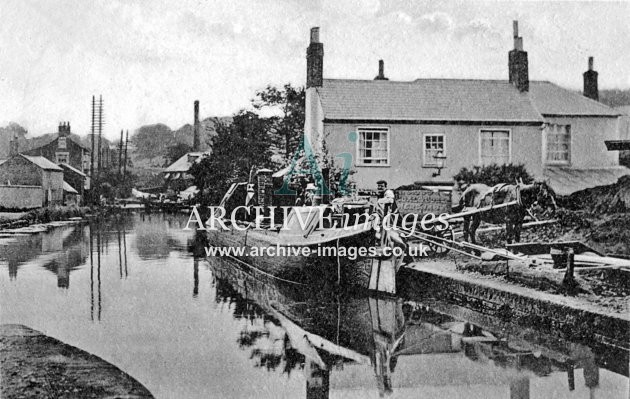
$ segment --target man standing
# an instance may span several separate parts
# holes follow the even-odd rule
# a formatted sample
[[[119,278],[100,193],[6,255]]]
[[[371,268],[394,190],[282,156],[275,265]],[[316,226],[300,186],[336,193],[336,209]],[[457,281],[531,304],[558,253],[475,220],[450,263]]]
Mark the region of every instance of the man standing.
[[[395,199],[395,195],[392,189],[387,189],[387,182],[384,180],[379,180],[377,183],[377,207],[379,212],[382,213],[382,218],[390,213],[397,213],[397,205]]]

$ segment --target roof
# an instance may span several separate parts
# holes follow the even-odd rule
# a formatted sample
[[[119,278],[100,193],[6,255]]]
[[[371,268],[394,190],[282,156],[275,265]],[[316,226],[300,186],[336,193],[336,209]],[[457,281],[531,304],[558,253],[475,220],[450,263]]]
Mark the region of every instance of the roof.
[[[19,154],[23,157],[39,167],[45,170],[50,170],[59,171],[63,172],[63,169],[58,166],[44,157],[40,156],[30,156],[22,154]]]
[[[544,122],[531,103],[527,94],[521,93],[507,81],[488,80],[424,79],[408,82],[402,82],[378,80],[347,80],[325,79],[322,87],[318,89],[326,119],[393,120],[456,121],[483,121]]]
[[[551,168],[546,168],[543,172],[544,178],[549,180],[550,187],[559,195],[566,195],[589,188],[613,184],[622,176],[626,175],[630,175],[630,169],[619,165],[618,167],[582,169],[557,167]]]
[[[613,108],[621,114],[626,116],[630,116],[630,105],[624,105],[622,106],[618,106]]]
[[[188,172],[193,163],[198,161],[201,156],[208,153],[202,152],[189,152],[181,157],[176,161],[165,169],[164,172],[165,173]]]
[[[69,184],[65,181],[63,181],[63,191],[70,192],[68,193],[78,194],[78,192]]]
[[[514,85],[504,80],[444,79],[418,79],[414,81],[357,80],[325,79],[322,87],[317,88],[326,120],[384,120],[436,122],[498,122],[521,123],[543,123],[545,115],[616,116],[620,114],[610,107],[548,82],[530,81],[530,92],[520,92]]]
[[[62,163],[58,165],[62,167],[62,168],[67,169],[83,177],[87,177],[87,175],[81,171],[75,168],[70,165],[65,163]]]
[[[48,145],[59,137],[59,133],[50,133],[28,139],[24,144],[24,151],[30,151],[35,150],[41,147]],[[71,141],[82,147],[85,150],[90,151],[90,148],[86,144],[81,141],[82,140],[80,136],[70,133],[72,134],[65,137]]]
[[[575,116],[604,116],[615,117],[620,115],[620,112],[604,104],[586,97],[576,91],[568,90],[550,82],[544,81],[530,81],[530,95],[535,106],[542,115]]]

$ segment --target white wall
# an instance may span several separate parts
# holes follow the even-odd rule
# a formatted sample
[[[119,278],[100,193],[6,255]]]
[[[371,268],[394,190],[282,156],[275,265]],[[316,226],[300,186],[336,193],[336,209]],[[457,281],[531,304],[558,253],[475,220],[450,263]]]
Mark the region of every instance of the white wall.
[[[484,126],[462,125],[363,124],[328,124],[324,126],[327,147],[331,156],[344,152],[352,153],[355,173],[350,178],[361,188],[371,189],[376,188],[376,181],[383,179],[388,181],[390,187],[394,188],[420,181],[451,182],[453,176],[463,167],[469,168],[480,164],[479,155],[479,138],[481,129],[507,129],[511,131],[512,163],[524,163],[529,173],[538,177],[542,177],[542,132],[539,126]],[[390,166],[356,166],[356,143],[350,142],[348,136],[350,132],[355,132],[357,128],[367,126],[390,127]],[[446,159],[445,167],[437,177],[431,176],[437,169],[423,166],[423,134],[443,133]]]
[[[619,166],[618,151],[607,151],[604,140],[619,140],[619,123],[618,118],[588,117],[554,117],[552,118],[545,118],[546,122],[557,124],[566,124],[571,125],[571,161],[569,166],[573,168],[597,168]]]

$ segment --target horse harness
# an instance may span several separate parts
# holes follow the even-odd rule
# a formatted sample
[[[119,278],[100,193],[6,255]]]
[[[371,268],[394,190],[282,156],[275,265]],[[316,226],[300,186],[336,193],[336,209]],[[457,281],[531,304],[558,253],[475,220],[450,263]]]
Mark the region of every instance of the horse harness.
[[[490,196],[490,208],[494,207],[498,192],[499,192],[506,187],[511,185],[507,183],[501,183],[493,186],[489,192],[486,192],[485,197]],[[520,185],[515,185],[516,189],[516,201],[519,203],[517,204],[522,206]]]

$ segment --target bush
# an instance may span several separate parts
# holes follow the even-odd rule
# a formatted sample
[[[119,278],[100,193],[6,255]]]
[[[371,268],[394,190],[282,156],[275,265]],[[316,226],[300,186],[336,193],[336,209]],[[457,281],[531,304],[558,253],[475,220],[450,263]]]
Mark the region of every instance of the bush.
[[[89,211],[89,207],[79,207],[75,205],[69,206],[54,206],[36,209],[29,212],[22,219],[30,222],[31,223],[48,223],[54,221],[65,220],[74,217],[84,217]]]
[[[475,166],[471,169],[463,168],[454,176],[455,181],[461,182],[462,181],[467,184],[482,183],[491,186],[503,183],[514,183],[518,180],[522,179],[525,184],[530,184],[535,180],[526,170],[524,164],[504,164],[502,165],[493,164],[484,166]]]

